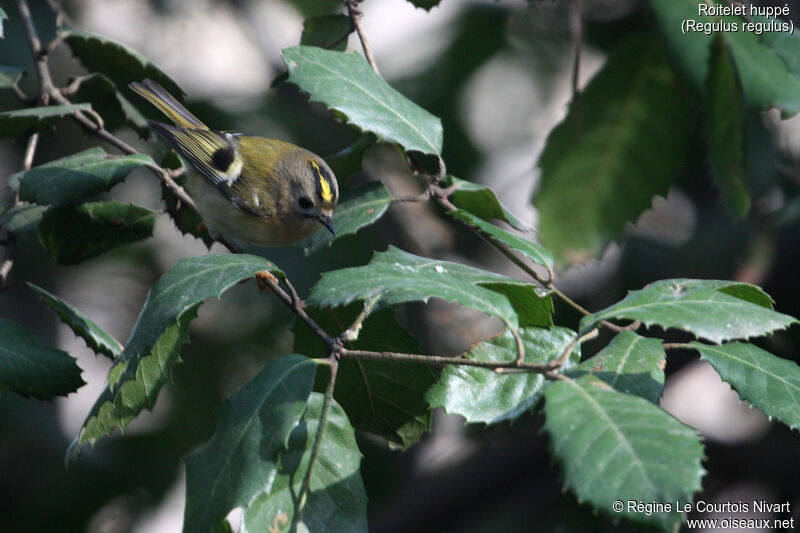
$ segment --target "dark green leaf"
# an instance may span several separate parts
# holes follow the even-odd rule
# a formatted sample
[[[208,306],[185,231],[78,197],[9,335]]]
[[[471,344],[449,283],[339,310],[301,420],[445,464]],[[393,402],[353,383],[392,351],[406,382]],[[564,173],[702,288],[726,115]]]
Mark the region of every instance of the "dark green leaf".
[[[85,383],[81,377],[81,371],[74,359],[64,352],[42,342],[16,323],[0,318],[0,390],[7,389],[17,393],[42,399],[50,399],[56,396],[65,396],[81,387]]]
[[[247,505],[252,498],[269,487],[278,469],[278,454],[285,448],[291,432],[304,414],[318,365],[311,359],[291,353],[268,363],[222,405],[216,430],[210,441],[201,448],[186,457],[187,495],[185,511],[184,531],[190,532],[207,530],[211,524],[223,518],[235,507]]]
[[[110,201],[54,207],[44,213],[39,224],[40,242],[58,264],[76,264],[119,246],[143,240],[152,235],[157,213],[139,206]]]
[[[18,82],[24,71],[24,68],[9,66],[0,66],[0,88],[8,88],[14,85]]]
[[[0,214],[0,227],[1,227],[12,233],[22,233],[32,231],[37,231],[40,220],[43,214],[47,211],[48,207],[23,203],[11,206]]]
[[[333,171],[337,178],[340,188],[346,184],[351,175],[362,169],[362,162],[364,154],[368,148],[375,144],[376,140],[375,136],[371,134],[361,136],[355,143],[340,151],[326,158],[326,162]]]
[[[165,183],[161,180],[161,185],[162,197],[165,203],[167,212],[177,228],[185,235],[190,235],[203,241],[206,246],[210,249],[215,240],[211,235],[198,212],[194,209],[179,201],[175,195]],[[185,174],[174,180],[181,186],[185,186]]]
[[[442,146],[442,128],[440,120],[412,102],[391,87],[386,81],[373,71],[364,58],[360,54],[330,51],[314,47],[298,46],[283,50],[283,58],[289,73],[289,81],[296,84],[313,99],[342,114],[347,121],[363,131],[374,133],[379,140],[399,144],[406,150],[438,154]]]
[[[348,16],[343,14],[328,14],[311,17],[305,20],[300,42],[301,45],[312,46],[333,50],[344,51],[347,46],[348,37],[352,30],[351,22]]]
[[[795,323],[796,319],[719,290],[721,282],[712,280],[708,285],[699,280],[660,280],[637,291],[630,291],[623,300],[599,312],[585,317],[581,322],[581,331],[586,331],[603,319],[617,319],[641,320],[644,324],[684,330],[702,338],[718,343],[733,339],[744,339],[765,335]]]
[[[29,282],[25,284],[51,309],[52,309],[59,317],[75,334],[83,339],[89,347],[96,353],[105,355],[113,359],[117,357],[122,350],[120,343],[111,335],[82,313],[59,298],[45,290]]]
[[[730,384],[738,393],[741,398],[746,400],[769,416],[776,418],[793,429],[800,429],[800,367],[794,362],[780,358],[754,345],[746,343],[731,343],[718,346],[711,346],[696,342],[691,343],[700,353],[702,358],[708,361],[720,375],[722,379]]]
[[[642,337],[630,331],[620,332],[602,351],[582,363],[569,375],[576,377],[587,374],[592,374],[620,392],[640,396],[657,404],[662,391],[665,377],[664,370],[666,363],[666,355],[660,340]]]
[[[703,447],[696,432],[678,421],[652,403],[640,397],[621,393],[593,376],[585,376],[576,380],[569,379],[555,382],[545,388],[545,431],[550,435],[552,452],[560,464],[565,486],[574,492],[580,501],[584,501],[615,519],[621,518],[657,526],[666,531],[676,531],[681,519],[679,512],[649,514],[627,510],[627,500],[665,503],[690,502],[692,494],[701,487]],[[623,512],[611,507],[615,501],[623,502]]]
[[[424,9],[429,12],[433,7],[437,7],[441,0],[409,0],[415,7]]]
[[[72,105],[64,105],[29,108],[12,111],[0,112],[0,137],[12,137],[27,133],[46,131],[62,118],[74,115],[78,111],[87,111],[91,109],[90,104],[74,104]]]
[[[399,363],[391,361],[362,361],[345,359],[340,361],[334,398],[341,404],[354,427],[386,438],[391,447],[405,448],[417,442],[421,436],[430,426],[430,412],[424,397],[426,391],[435,382],[435,375],[428,365]],[[385,309],[370,315],[363,324],[358,340],[347,346],[354,349],[408,353],[420,353],[419,344],[395,321],[393,309]],[[351,324],[363,307],[354,304],[347,307],[333,310],[309,308],[307,312],[323,329],[337,336]],[[300,321],[296,321],[292,330],[295,338],[294,351],[311,355],[321,355],[325,353],[325,348],[316,336]],[[318,390],[323,390],[327,383],[327,376],[319,373],[317,382]]]
[[[750,199],[746,185],[745,164],[745,132],[746,110],[744,100],[736,71],[731,59],[723,34],[718,34],[714,42],[706,87],[707,131],[708,150],[712,175],[728,206],[738,217],[743,217],[749,209]]]
[[[78,102],[87,102],[91,104],[94,110],[102,116],[107,130],[115,130],[127,124],[138,133],[140,137],[145,138],[149,132],[149,126],[144,116],[119,92],[113,82],[103,74],[91,74],[82,80],[78,89],[74,96],[74,100]]]
[[[156,165],[149,155],[141,154],[114,156],[105,153],[102,148],[96,147],[33,168],[27,171],[14,175],[14,179],[19,182],[19,195],[21,200],[44,205],[56,205],[76,203],[111,189],[115,185],[124,180],[133,169],[143,165]]]
[[[578,262],[600,254],[610,241],[619,237],[627,223],[635,222],[639,215],[651,206],[652,196],[665,194],[684,159],[688,137],[688,117],[686,99],[677,89],[673,73],[658,39],[641,34],[629,39],[612,51],[605,65],[571,106],[567,118],[551,132],[540,160],[542,176],[533,201],[539,212],[539,236],[543,245],[553,252],[559,262]]]
[[[312,289],[308,302],[319,306],[332,307],[348,304],[356,300],[368,301],[380,296],[379,306],[388,306],[406,302],[417,301],[427,302],[431,297],[437,297],[479,310],[499,318],[513,328],[518,328],[519,320],[514,307],[503,292],[520,301],[522,305],[536,306],[540,312],[548,317],[552,304],[547,295],[538,294],[535,287],[501,275],[455,263],[416,256],[390,246],[386,252],[377,252],[367,266],[347,268],[326,273]]]
[[[493,244],[497,243],[511,247],[536,262],[547,267],[553,267],[553,258],[551,253],[543,247],[533,242],[511,233],[479,218],[466,211],[460,210],[449,211],[448,214],[470,226],[478,230],[489,242]]]
[[[789,71],[796,76],[800,76],[800,39],[795,32],[773,31],[765,31],[758,37],[768,46],[781,58]],[[753,15],[751,17],[754,22],[766,25],[770,23],[784,22],[779,19]]]
[[[426,396],[431,408],[442,407],[449,413],[464,416],[469,424],[479,422],[489,424],[515,420],[532,409],[539,399],[546,380],[542,374],[524,373],[505,375],[496,374],[490,369],[461,366],[448,366],[443,370],[437,383],[431,388]],[[525,363],[544,363],[558,358],[575,338],[575,332],[566,328],[522,328],[519,332],[525,346]],[[471,347],[462,357],[470,360],[504,362],[514,361],[517,356],[516,342],[511,332],[505,330],[502,334],[483,341]],[[564,368],[572,368],[580,359],[580,347],[576,346]]]
[[[186,341],[188,327],[202,301],[212,296],[219,297],[225,290],[265,269],[280,277],[284,274],[264,258],[243,254],[222,254],[183,259],[161,277],[151,289],[143,308],[122,353],[116,360],[109,373],[108,386],[95,403],[78,435],[68,450],[67,459],[74,457],[80,444],[109,434],[115,427],[124,428],[130,420],[145,408],[152,409],[160,389],[169,377],[170,370],[179,360],[179,350]]]
[[[758,35],[753,31],[744,28],[745,20],[740,17],[713,17],[700,14],[695,0],[649,0],[657,21],[676,59],[690,80],[698,90],[703,90],[708,79],[709,59],[716,32],[690,31],[683,33],[682,24],[684,20],[692,20],[700,24],[715,24],[717,29],[721,30],[730,48],[731,55],[749,106],[757,110],[765,110],[776,107],[786,114],[793,114],[800,111],[800,78],[794,75],[780,55],[766,43],[775,42],[764,37],[768,32]],[[734,31],[733,24],[737,25]]]
[[[381,218],[388,208],[392,201],[392,195],[381,182],[369,182],[358,187],[345,189],[334,211],[333,219],[336,232],[335,238],[326,230],[319,230],[298,244],[308,254],[330,245],[333,241],[345,235],[354,234],[364,227],[372,224]]]
[[[749,283],[725,280],[699,280],[683,278],[678,278],[669,280],[660,280],[647,285],[650,287],[674,286],[675,283],[679,283],[684,289],[705,288],[709,288],[761,306],[769,309],[773,309],[774,301],[764,290],[757,286]]]
[[[74,55],[88,71],[104,73],[120,90],[129,91],[128,87],[131,82],[139,82],[147,78],[156,81],[175,97],[180,99],[184,93],[176,83],[160,69],[139,53],[106,37],[88,32],[75,30],[69,30],[64,39]]]
[[[443,181],[442,187],[456,186],[456,190],[451,195],[451,200],[457,207],[485,220],[497,219],[505,222],[520,231],[530,231],[531,227],[517,218],[500,202],[492,189],[486,186],[447,175]]]
[[[312,393],[308,402],[308,407],[300,423],[291,433],[287,450],[280,455],[280,471],[267,491],[253,499],[244,511],[241,533],[261,533],[269,531],[352,532],[367,531],[366,509],[367,499],[359,471],[361,456],[356,444],[353,431],[343,410],[335,401],[331,402],[318,455],[311,471],[310,489],[301,520],[297,509],[302,484],[308,470],[311,453],[317,433],[320,429],[320,419],[323,403],[323,394]],[[288,526],[299,521],[303,523],[296,528]]]

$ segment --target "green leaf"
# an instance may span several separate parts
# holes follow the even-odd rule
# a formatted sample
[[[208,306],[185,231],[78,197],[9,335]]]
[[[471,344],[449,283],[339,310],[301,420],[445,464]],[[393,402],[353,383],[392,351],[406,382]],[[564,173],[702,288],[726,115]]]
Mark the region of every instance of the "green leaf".
[[[301,90],[308,92],[313,100],[321,102],[331,109],[343,115],[346,120],[363,131],[374,133],[380,141],[400,144],[405,150],[436,154],[440,153],[442,146],[442,128],[440,120],[412,102],[391,87],[386,81],[373,71],[364,58],[360,54],[330,51],[314,47],[298,46],[283,50],[283,58],[289,73],[289,81],[299,86]]]
[[[504,421],[513,421],[532,409],[539,400],[546,381],[542,374],[524,373],[505,375],[496,374],[491,369],[462,366],[448,366],[443,370],[437,383],[431,388],[426,396],[431,408],[442,407],[449,413],[465,416],[466,422],[492,424]],[[556,327],[550,329],[536,328],[522,328],[519,332],[525,348],[525,361],[529,363],[544,363],[557,359],[575,338],[575,332],[566,328]],[[461,358],[470,360],[504,362],[514,361],[517,356],[516,341],[511,333],[506,329],[503,333],[472,346]],[[580,346],[576,346],[564,368],[572,368],[580,359]]]
[[[789,71],[796,76],[800,76],[800,39],[794,32],[774,31],[765,31],[758,37],[768,46],[781,58]],[[754,22],[767,25],[771,22],[785,22],[775,18],[770,18],[763,16],[753,15],[751,17]]]
[[[50,309],[54,311],[65,324],[70,327],[74,334],[82,338],[95,353],[105,355],[112,359],[116,358],[122,350],[120,343],[111,335],[82,313],[59,298],[45,290],[29,282],[24,282]]]
[[[109,434],[115,427],[122,428],[145,408],[152,409],[160,389],[169,377],[170,370],[179,360],[179,350],[186,341],[188,327],[202,301],[212,296],[219,297],[230,287],[262,270],[267,270],[278,276],[283,276],[282,272],[266,259],[245,254],[223,254],[182,259],[153,285],[122,353],[115,361],[109,372],[109,384],[95,403],[77,436],[67,452],[67,459],[74,458],[81,444]]]
[[[368,301],[380,296],[379,306],[386,306],[415,301],[427,302],[433,296],[473,308],[499,318],[512,327],[517,328],[520,321],[513,305],[507,295],[516,300],[526,313],[523,325],[527,325],[527,319],[538,313],[542,321],[549,319],[552,305],[549,295],[538,295],[535,287],[501,275],[455,263],[416,256],[390,246],[386,252],[376,252],[367,266],[347,268],[326,273],[312,289],[309,300],[312,304],[327,307],[345,305],[356,300]]]
[[[92,107],[88,104],[73,104],[71,105],[64,105],[29,108],[12,111],[0,112],[0,137],[13,137],[28,133],[46,131],[62,118],[74,115],[77,111],[89,111]]]
[[[682,31],[682,21],[689,19],[701,24],[726,24],[716,27],[724,33],[745,96],[750,107],[760,111],[776,107],[782,110],[784,114],[793,114],[800,111],[800,79],[792,73],[780,55],[769,44],[764,32],[760,35],[744,28],[745,20],[740,17],[713,17],[699,14],[697,1],[692,0],[650,0],[653,11],[675,59],[698,91],[702,91],[708,78],[709,59],[716,32]]]
[[[553,258],[551,253],[543,247],[533,242],[511,233],[479,218],[466,211],[460,209],[453,211],[449,211],[448,214],[453,217],[476,229],[491,243],[496,246],[506,245],[518,251],[527,257],[538,263],[547,267],[553,267]]]
[[[565,120],[551,132],[540,160],[542,176],[533,201],[539,212],[539,236],[543,245],[553,252],[559,262],[578,262],[600,254],[610,241],[619,237],[627,223],[635,222],[638,216],[651,206],[652,197],[666,193],[685,157],[688,127],[688,113],[685,96],[677,90],[675,78],[658,39],[645,35],[638,35],[625,41],[612,51],[604,67],[589,83],[584,92],[572,104]]]
[[[697,342],[690,343],[701,353],[701,358],[707,360],[715,369],[723,380],[729,383],[738,393],[741,399],[746,400],[769,416],[776,418],[793,429],[800,429],[800,367],[794,362],[780,358],[754,345],[747,343],[731,343],[718,346],[711,346]]]
[[[223,518],[235,507],[247,505],[251,499],[269,487],[278,469],[278,455],[285,447],[292,431],[303,416],[318,366],[313,360],[295,354],[280,357],[266,364],[259,372],[223,403],[214,435],[208,443],[186,457],[186,498],[184,532],[206,531],[211,524]]]
[[[411,364],[389,361],[365,361],[342,359],[339,364],[334,398],[340,403],[354,427],[384,437],[391,447],[404,449],[415,443],[430,426],[430,412],[424,397],[426,391],[436,381],[436,376],[429,366],[421,364]],[[372,314],[364,321],[358,340],[347,345],[351,349],[408,353],[420,353],[419,343],[398,324],[391,309],[385,309]],[[306,309],[310,316],[325,330],[336,336],[350,325],[362,309],[359,305],[355,304],[334,310],[311,308]],[[325,348],[316,336],[300,321],[296,321],[292,329],[294,336],[294,350],[309,355],[325,354]],[[317,390],[324,390],[328,377],[320,373],[317,380]]]
[[[42,245],[59,265],[77,264],[119,246],[143,240],[151,236],[157,215],[154,211],[135,205],[109,201],[54,207],[43,213],[39,226],[39,234]]]
[[[48,207],[23,203],[19,203],[8,208],[0,214],[0,227],[1,227],[12,233],[23,233],[38,230],[38,225],[43,214],[47,211]]]
[[[143,165],[156,165],[148,154],[139,154],[116,156],[107,155],[101,147],[96,147],[44,164],[14,175],[13,179],[19,183],[19,195],[21,200],[28,202],[47,205],[56,205],[76,203],[107,191],[125,179],[132,170]]]
[[[642,397],[657,404],[662,391],[665,378],[664,369],[666,362],[666,355],[661,342],[657,339],[646,338],[629,331],[620,332],[602,351],[582,363],[573,371],[568,373],[570,376],[577,377],[587,374],[592,374],[618,391]]]
[[[340,51],[344,51],[347,46],[348,36],[353,30],[349,16],[342,14],[327,14],[318,16],[311,17],[305,20],[300,42],[301,45],[311,46]]]
[[[320,429],[319,423],[324,399],[322,394],[312,393],[308,402],[308,407],[300,423],[291,433],[287,450],[280,455],[280,471],[266,492],[254,498],[243,512],[241,533],[261,533],[269,531],[354,532],[367,531],[366,510],[367,499],[359,471],[361,456],[356,444],[353,431],[343,410],[335,401],[331,402],[318,454],[311,473],[309,494],[302,513],[302,525],[290,528],[290,524],[295,524],[300,518],[297,508],[303,481],[308,470],[311,453],[317,433]]]
[[[719,34],[714,42],[713,50],[706,89],[707,129],[708,150],[712,175],[728,206],[737,216],[743,217],[750,208],[750,199],[746,185],[745,164],[745,133],[746,111],[740,84],[723,34]]]
[[[91,104],[94,110],[102,116],[107,130],[115,130],[127,125],[136,131],[141,138],[146,138],[149,132],[149,126],[146,119],[117,89],[114,83],[104,75],[95,73],[84,78],[74,96],[74,100],[78,102],[87,102]]]
[[[89,72],[100,72],[107,76],[120,90],[129,91],[128,87],[131,82],[139,82],[147,78],[156,81],[175,97],[180,99],[184,94],[178,85],[159,68],[142,55],[128,47],[103,36],[84,31],[70,30],[66,34],[64,41],[69,47],[74,55]]]
[[[380,182],[369,182],[358,187],[346,189],[336,207],[333,215],[334,227],[336,231],[336,237],[332,236],[330,232],[319,230],[296,245],[302,247],[307,255],[322,248],[326,245],[330,246],[333,241],[345,235],[354,234],[364,227],[373,224],[384,215],[392,201],[393,197],[386,187]]]
[[[551,438],[551,451],[561,466],[565,486],[574,492],[578,499],[613,517],[658,526],[667,531],[676,531],[682,517],[678,512],[645,514],[627,510],[627,500],[665,503],[690,502],[692,494],[701,488],[703,447],[696,432],[678,421],[652,403],[642,398],[618,392],[593,376],[585,376],[577,380],[568,379],[552,383],[544,391],[546,420],[544,428]],[[623,512],[618,512],[611,507],[615,501],[623,501]]]
[[[453,186],[457,187],[450,198],[454,205],[484,220],[496,219],[504,221],[519,231],[530,231],[532,228],[517,218],[501,203],[492,189],[486,186],[464,180],[448,175],[443,179],[442,188]]]
[[[650,287],[671,287],[678,283],[685,289],[704,288],[709,288],[761,306],[769,309],[773,309],[774,301],[763,289],[755,285],[749,283],[726,280],[699,280],[683,278],[677,278],[669,280],[660,280],[647,285]]]
[[[24,68],[9,66],[4,66],[0,65],[0,88],[10,88],[18,82],[24,72]]]
[[[361,170],[363,157],[367,149],[375,144],[376,140],[375,136],[371,134],[367,134],[360,137],[356,142],[344,149],[326,158],[325,161],[333,171],[337,178],[340,188],[346,184],[351,175]]]
[[[56,396],[65,396],[85,384],[81,377],[81,369],[77,366],[76,361],[65,352],[42,342],[22,327],[13,322],[0,318],[0,390],[7,389],[26,396],[31,396],[41,399],[50,399]]]
[[[707,285],[699,280],[688,281],[677,279],[664,280],[648,285],[643,290],[630,291],[623,300],[603,310],[583,318],[581,322],[581,332],[587,331],[603,319],[619,319],[640,320],[645,324],[680,329],[717,344],[732,339],[744,339],[765,335],[795,323],[796,319],[718,290],[720,281],[712,281]]]
[[[415,7],[424,9],[427,11],[429,11],[434,7],[438,6],[441,0],[409,0]]]

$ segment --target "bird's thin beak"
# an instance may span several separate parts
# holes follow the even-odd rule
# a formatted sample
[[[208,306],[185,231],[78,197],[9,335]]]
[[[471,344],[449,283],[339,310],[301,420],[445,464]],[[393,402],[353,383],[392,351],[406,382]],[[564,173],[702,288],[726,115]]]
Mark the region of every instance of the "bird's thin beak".
[[[333,225],[331,216],[322,214],[320,214],[317,219],[319,223],[323,225],[333,236],[337,236],[336,235]]]

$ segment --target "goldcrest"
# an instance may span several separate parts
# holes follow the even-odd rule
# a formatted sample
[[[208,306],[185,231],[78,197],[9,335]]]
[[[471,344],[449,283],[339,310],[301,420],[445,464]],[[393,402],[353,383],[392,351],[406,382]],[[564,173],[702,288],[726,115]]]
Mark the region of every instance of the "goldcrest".
[[[129,87],[156,107],[173,122],[175,126],[149,120],[151,128],[173,148],[191,167],[186,184],[207,227],[213,232],[261,246],[280,246],[302,240],[323,226],[333,234],[332,213],[338,199],[338,184],[333,172],[321,157],[300,147],[280,140],[212,130],[200,121],[157,83],[149,79],[139,83],[132,83]]]

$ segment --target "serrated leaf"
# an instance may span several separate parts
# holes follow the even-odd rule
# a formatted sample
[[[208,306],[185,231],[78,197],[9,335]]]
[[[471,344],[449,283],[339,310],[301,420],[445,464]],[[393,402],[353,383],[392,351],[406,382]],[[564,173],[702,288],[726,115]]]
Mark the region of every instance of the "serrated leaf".
[[[753,284],[742,282],[726,280],[701,280],[682,278],[676,278],[674,279],[660,280],[649,284],[648,287],[672,287],[678,282],[684,289],[703,288],[709,288],[761,306],[769,309],[773,309],[774,300],[761,288]]]
[[[539,163],[542,174],[533,202],[539,213],[539,237],[543,245],[553,252],[558,262],[578,262],[600,254],[611,241],[618,238],[627,224],[633,222],[649,207],[654,196],[665,195],[684,159],[688,137],[688,111],[685,97],[678,91],[675,78],[658,39],[648,35],[640,35],[626,40],[612,51],[604,67],[589,83],[584,92],[572,104],[566,118],[550,133]]]
[[[103,36],[84,31],[69,30],[64,37],[64,41],[69,47],[74,55],[89,72],[101,72],[111,80],[119,88],[128,92],[130,82],[139,82],[145,79],[149,78],[157,82],[176,98],[181,98],[184,94],[180,88],[168,75],[142,55],[130,48]]]
[[[39,232],[40,242],[57,263],[62,265],[77,264],[85,260],[96,256],[116,247],[146,239],[152,235],[157,213],[140,206],[112,201],[103,201],[82,204],[53,207],[43,214],[39,224]]]
[[[657,404],[661,394],[665,378],[664,369],[666,362],[666,355],[661,342],[657,339],[646,338],[629,331],[624,331],[615,336],[609,344],[598,353],[582,363],[573,371],[567,374],[575,378],[590,373],[620,392],[639,396]]]
[[[580,500],[616,519],[621,518],[658,527],[666,531],[675,531],[682,519],[678,512],[646,514],[627,510],[627,500],[650,502],[690,502],[693,493],[701,488],[703,447],[696,432],[678,421],[652,403],[640,397],[621,393],[593,376],[585,376],[575,380],[562,380],[551,384],[545,390],[545,431],[550,435],[552,453],[561,466],[564,483]],[[612,504],[618,500],[623,502],[623,513],[613,509]]]
[[[723,34],[718,34],[714,42],[709,70],[709,76],[706,84],[707,134],[708,151],[712,176],[727,205],[737,216],[743,217],[750,208],[750,199],[746,185],[745,162],[745,132],[746,112],[744,99],[736,72]]]
[[[223,403],[214,435],[208,443],[185,458],[187,495],[183,530],[189,532],[208,530],[211,524],[223,518],[235,507],[247,505],[253,497],[270,487],[278,469],[278,455],[285,447],[291,432],[304,414],[318,364],[304,356],[293,354],[280,357],[264,365],[259,372]]]
[[[43,214],[47,211],[48,207],[35,205],[24,203],[19,203],[8,208],[0,214],[0,227],[1,227],[12,233],[23,233],[31,231],[37,231],[39,223]]]
[[[356,300],[369,301],[379,296],[380,307],[415,301],[427,302],[432,296],[473,308],[499,318],[515,329],[521,321],[524,326],[534,314],[542,319],[549,319],[552,305],[548,295],[538,295],[535,287],[501,275],[452,262],[435,260],[414,255],[390,246],[386,252],[376,252],[368,265],[342,269],[325,273],[309,294],[309,302],[323,307],[334,307],[348,304]],[[525,312],[525,320],[520,320],[509,297],[515,299]]]
[[[484,185],[467,181],[449,175],[444,178],[442,185],[445,188],[452,186],[457,187],[450,197],[454,205],[484,220],[498,219],[503,221],[520,231],[531,231],[531,227],[517,218],[501,203],[492,189]]]
[[[366,361],[343,359],[339,364],[334,397],[344,409],[352,425],[356,428],[384,437],[391,447],[404,449],[415,443],[430,426],[430,412],[424,397],[426,390],[436,381],[436,376],[429,366],[420,364],[409,364],[390,361]],[[385,309],[371,314],[363,323],[358,340],[347,345],[353,349],[407,353],[420,353],[419,343],[398,324],[391,309]],[[310,308],[305,310],[324,329],[334,335],[338,335],[351,324],[363,307],[354,304],[347,307],[333,310]],[[325,354],[325,348],[316,336],[300,321],[296,321],[292,329],[294,336],[294,351],[311,355]],[[327,376],[320,372],[317,377],[317,390],[323,390],[327,384]]]
[[[438,6],[441,0],[409,0],[409,2],[415,6],[415,7],[424,9],[427,11],[429,11],[434,7]]]
[[[81,444],[109,434],[116,427],[123,429],[130,420],[145,408],[152,409],[160,389],[169,377],[170,370],[179,360],[179,351],[186,340],[188,327],[202,301],[212,296],[219,297],[230,287],[262,270],[267,270],[278,276],[284,276],[272,263],[260,257],[243,254],[222,254],[183,259],[159,279],[150,290],[146,301],[123,351],[109,371],[109,384],[95,403],[80,431],[67,452],[67,459],[74,458]]]
[[[19,193],[20,199],[27,202],[45,205],[56,205],[76,203],[111,189],[115,185],[123,181],[132,170],[143,165],[156,165],[148,154],[138,154],[115,156],[109,155],[101,148],[95,147],[33,168],[27,171],[15,174],[12,178],[14,182],[19,184]]]
[[[442,407],[449,413],[464,416],[467,423],[479,423],[492,424],[504,421],[513,421],[532,409],[539,400],[546,381],[542,374],[524,373],[505,375],[496,374],[491,369],[452,365],[444,368],[437,383],[429,390],[426,397],[431,407]],[[575,332],[566,328],[557,327],[549,329],[535,328],[520,328],[519,333],[525,348],[525,363],[544,363],[558,358],[575,338]],[[499,335],[483,341],[471,347],[462,357],[469,360],[507,362],[514,361],[517,356],[516,342],[510,331],[506,330]],[[563,368],[572,368],[580,359],[580,346],[576,346]]]
[[[12,111],[0,112],[0,137],[12,137],[28,133],[45,131],[50,128],[61,119],[74,115],[77,111],[89,111],[92,107],[88,104],[63,105],[29,108]]]
[[[74,359],[65,352],[57,349],[39,340],[21,326],[11,321],[0,318],[0,390],[7,389],[25,396],[31,396],[41,399],[51,399],[57,396],[64,396],[76,390],[85,384],[81,377],[81,370]]]
[[[538,244],[511,233],[479,218],[466,211],[460,209],[453,211],[449,211],[448,214],[453,217],[476,229],[491,243],[495,245],[499,244],[508,246],[536,262],[547,267],[553,267],[553,258],[551,253],[546,249]]]
[[[363,57],[359,54],[330,51],[314,47],[298,46],[285,49],[282,55],[289,73],[289,80],[311,95],[312,100],[318,101],[343,115],[349,123],[366,132],[373,132],[380,141],[400,144],[405,150],[436,154],[440,153],[442,145],[442,125],[439,119],[406,98],[394,89],[382,78],[374,72]]]
[[[9,66],[4,66],[0,65],[0,88],[10,88],[18,82],[24,72],[24,68]]]
[[[300,43],[301,45],[318,47],[332,50],[343,51],[346,49],[349,35],[353,30],[349,16],[342,14],[327,14],[308,18],[304,22]]]
[[[752,344],[735,342],[718,346],[711,346],[697,342],[690,343],[700,352],[701,358],[707,360],[719,374],[721,378],[732,386],[742,399],[746,400],[769,416],[776,418],[793,429],[800,429],[800,368],[795,362],[780,358]]]
[[[116,358],[122,350],[120,343],[111,335],[82,313],[56,296],[30,282],[24,283],[52,310],[57,314],[62,321],[72,330],[74,334],[82,338],[95,353],[105,355],[112,359]]]
[[[360,137],[356,142],[344,149],[336,153],[325,158],[326,162],[333,171],[337,178],[340,189],[344,186],[352,175],[362,169],[362,160],[367,149],[375,144],[376,140],[375,136],[371,134],[367,134]]]
[[[107,130],[115,130],[127,124],[131,128],[135,130],[141,138],[145,138],[149,132],[149,126],[146,119],[117,89],[114,83],[104,75],[95,73],[84,78],[74,96],[74,100],[78,102],[87,102],[91,104],[94,110],[102,116]]]
[[[713,281],[707,286],[701,280],[688,281],[678,279],[664,280],[651,284],[640,290],[632,291],[621,301],[603,310],[583,318],[581,322],[581,331],[587,331],[603,319],[619,319],[640,320],[646,325],[656,325],[666,328],[680,329],[717,344],[732,339],[744,339],[765,335],[788,326],[796,322],[794,318],[717,290],[720,282]]]
[[[389,191],[380,181],[366,183],[358,187],[346,189],[334,210],[333,219],[336,232],[335,237],[328,232],[320,230],[297,244],[307,255],[322,248],[326,245],[330,246],[332,242],[343,236],[356,233],[362,228],[376,222],[384,215],[392,201],[393,197]]]
[[[287,450],[280,454],[280,471],[267,491],[253,499],[244,511],[241,528],[241,533],[251,533],[301,531],[352,532],[367,531],[366,509],[367,499],[359,471],[361,456],[356,444],[353,430],[342,408],[332,399],[317,458],[312,470],[308,497],[300,519],[298,508],[301,488],[308,469],[311,452],[317,434],[324,400],[322,394],[312,393],[308,402],[308,407],[300,423],[291,433]]]
[[[793,75],[782,58],[766,42],[765,32],[760,35],[743,27],[745,20],[740,17],[712,17],[698,13],[698,4],[693,0],[650,0],[655,17],[675,58],[689,79],[697,89],[702,91],[708,78],[709,59],[716,32],[690,31],[684,34],[682,30],[682,21],[689,19],[701,24],[716,24],[723,32],[728,43],[735,67],[738,72],[744,94],[750,107],[759,110],[766,110],[776,106],[785,114],[793,114],[800,111],[800,78]],[[738,25],[734,31],[732,24]]]

